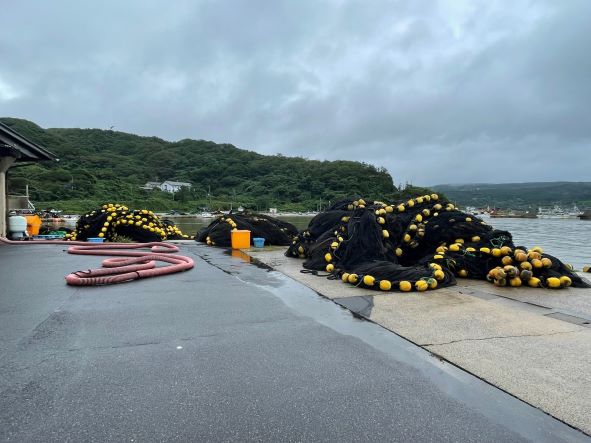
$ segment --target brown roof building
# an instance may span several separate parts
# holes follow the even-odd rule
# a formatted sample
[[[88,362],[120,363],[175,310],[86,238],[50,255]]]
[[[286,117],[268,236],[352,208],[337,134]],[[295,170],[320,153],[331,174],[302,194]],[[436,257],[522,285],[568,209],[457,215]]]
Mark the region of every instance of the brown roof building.
[[[20,162],[32,162],[52,160],[57,161],[58,159],[55,155],[46,149],[21,135],[8,126],[0,122],[0,236],[5,237],[7,233],[7,208],[6,175],[7,170],[15,163]]]

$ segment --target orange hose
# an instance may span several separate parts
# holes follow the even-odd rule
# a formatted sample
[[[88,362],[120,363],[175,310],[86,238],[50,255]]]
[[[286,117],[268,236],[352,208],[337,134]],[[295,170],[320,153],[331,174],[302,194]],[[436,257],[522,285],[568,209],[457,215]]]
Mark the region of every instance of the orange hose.
[[[156,242],[140,244],[136,243],[110,243],[106,244],[76,241],[50,240],[22,241],[12,241],[0,236],[0,243],[11,245],[27,245],[50,244],[69,245],[67,252],[71,254],[109,256],[117,256],[118,258],[105,259],[102,263],[103,268],[84,271],[78,271],[65,276],[66,284],[78,286],[94,286],[121,283],[143,278],[147,278],[189,270],[194,267],[194,261],[189,257],[171,254],[180,250],[177,246],[169,243]],[[156,267],[156,261],[170,263],[169,266]],[[131,251],[128,249],[138,249],[150,247],[150,251]]]

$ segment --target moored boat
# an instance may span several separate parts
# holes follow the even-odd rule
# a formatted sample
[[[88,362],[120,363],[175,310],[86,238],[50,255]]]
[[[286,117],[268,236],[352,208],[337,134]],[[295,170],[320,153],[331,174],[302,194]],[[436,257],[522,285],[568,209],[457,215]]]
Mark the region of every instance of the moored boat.
[[[580,216],[582,212],[575,204],[570,210],[566,210],[558,205],[555,205],[551,208],[539,207],[537,214],[538,218],[576,218]]]
[[[490,212],[490,218],[528,218],[534,219],[532,218],[537,218],[537,214],[531,211],[511,210],[503,211],[505,210],[494,210]]]

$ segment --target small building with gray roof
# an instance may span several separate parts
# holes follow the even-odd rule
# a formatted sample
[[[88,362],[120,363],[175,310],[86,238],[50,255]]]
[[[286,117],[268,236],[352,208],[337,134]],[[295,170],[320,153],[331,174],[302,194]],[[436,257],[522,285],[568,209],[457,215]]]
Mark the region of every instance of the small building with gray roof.
[[[23,136],[10,127],[0,122],[0,236],[5,237],[7,233],[7,197],[6,174],[9,168],[16,163],[20,163],[46,161],[58,161],[56,155],[34,142]]]

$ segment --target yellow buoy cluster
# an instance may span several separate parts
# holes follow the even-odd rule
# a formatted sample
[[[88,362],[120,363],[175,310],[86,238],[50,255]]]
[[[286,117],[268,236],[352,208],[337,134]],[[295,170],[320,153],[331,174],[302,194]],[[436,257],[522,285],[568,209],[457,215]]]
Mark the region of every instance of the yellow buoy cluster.
[[[411,279],[399,280],[380,279],[369,274],[361,275],[354,273],[343,272],[341,275],[342,282],[357,286],[363,286],[368,288],[377,289],[384,291],[396,290],[402,292],[412,292],[410,291],[423,292],[432,289],[436,289],[439,282],[445,278],[445,274],[438,264],[432,263],[429,267],[425,269],[424,276]]]
[[[421,240],[425,235],[426,226],[430,218],[435,218],[439,216],[440,212],[449,211],[453,211],[456,209],[454,205],[450,203],[443,205],[438,202],[439,198],[438,194],[430,194],[411,199],[406,202],[397,205],[396,210],[401,214],[418,205],[423,205],[432,202],[431,206],[427,207],[416,213],[407,226],[406,230],[403,235],[401,243],[395,252],[398,257],[402,257],[407,248],[413,249],[418,247]]]
[[[230,226],[232,230],[236,230],[237,229],[237,225],[235,221],[230,217],[221,217],[220,220],[221,222],[226,223]]]
[[[379,280],[374,277],[370,275],[359,275],[355,273],[350,273],[344,272],[340,275],[343,282],[351,284],[357,286],[362,283],[364,285],[368,287],[379,287],[379,289],[386,291],[392,289],[393,282],[384,279]],[[402,281],[393,283],[400,285],[406,291],[411,290],[412,284],[408,281]]]
[[[366,207],[366,203],[364,199],[360,198],[362,199],[355,200],[352,202],[347,206],[348,210],[352,211],[353,210],[356,208],[364,208]]]
[[[553,263],[551,259],[542,255],[544,251],[539,247],[535,247],[528,251],[521,249],[517,249],[513,250],[507,247],[495,248],[485,252],[490,254],[500,260],[502,265],[492,268],[487,275],[487,280],[491,282],[496,286],[505,286],[518,287],[525,285],[532,287],[545,287],[555,289],[563,288],[571,286],[573,280],[567,275],[544,275],[546,270],[552,268]]]
[[[400,202],[390,203],[360,198],[338,202],[325,212],[317,215],[310,223],[308,227],[294,238],[286,253],[288,257],[305,258],[304,267],[311,270],[326,271],[348,284],[383,291],[422,292],[454,284],[457,278],[469,278],[486,280],[498,286],[519,287],[565,288],[570,286],[585,287],[586,283],[559,260],[543,252],[541,248],[516,247],[509,232],[496,230],[478,217],[461,211],[452,202],[442,201],[437,194],[427,194]]]
[[[466,254],[470,254],[474,257],[478,257],[482,260],[487,260],[490,268],[486,275],[486,280],[497,286],[519,287],[524,286],[557,289],[572,286],[572,275],[561,275],[560,270],[553,270],[553,262],[551,258],[543,254],[542,248],[537,246],[528,250],[524,248],[512,248],[508,246],[494,247],[481,247],[477,249],[473,247],[467,247],[461,242],[456,242],[448,246],[440,246],[437,250],[433,260],[442,260],[446,259],[449,266],[456,276],[464,278],[471,276],[469,272],[462,264],[466,262]],[[570,273],[571,269],[567,266],[561,271]]]
[[[140,242],[160,241],[170,239],[190,239],[191,237],[182,233],[180,229],[168,221],[162,221],[150,209],[132,210],[121,204],[109,204],[103,205],[99,208],[81,216],[77,223],[76,228],[72,233],[65,237],[69,240],[84,240],[94,237],[103,238],[108,241],[117,241],[122,238]]]
[[[572,285],[572,280],[569,276],[551,277],[536,277],[531,270],[523,269],[520,271],[516,266],[506,265],[507,266],[494,268],[487,274],[487,279],[495,284],[495,286],[505,286],[518,287],[525,285],[532,287],[545,287],[555,289],[565,288]]]

